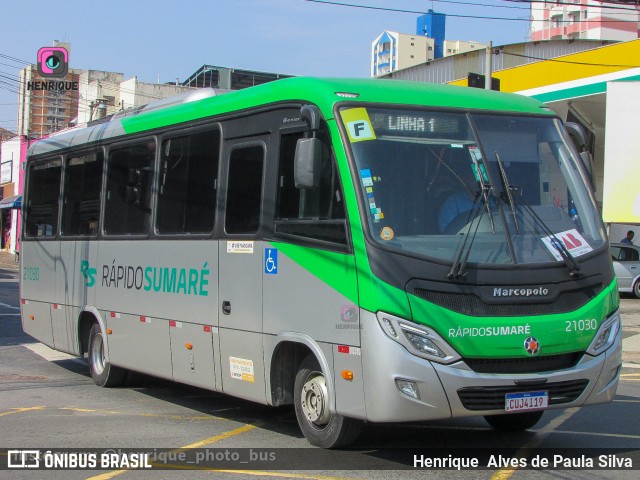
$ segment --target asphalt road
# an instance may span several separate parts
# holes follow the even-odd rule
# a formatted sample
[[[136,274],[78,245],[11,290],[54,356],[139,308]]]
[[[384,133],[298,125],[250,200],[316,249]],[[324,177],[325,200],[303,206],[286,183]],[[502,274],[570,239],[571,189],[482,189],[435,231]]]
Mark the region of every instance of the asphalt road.
[[[93,385],[85,362],[53,351],[25,335],[20,326],[17,272],[0,271],[0,451],[34,449],[42,455],[49,449],[71,448],[75,451],[101,452],[105,449],[131,449],[135,452],[164,452],[168,470],[139,471],[116,467],[100,470],[31,471],[26,468],[0,472],[0,478],[93,480],[169,478],[210,479],[269,478],[336,479],[359,478],[496,478],[636,478],[640,464],[640,431],[637,420],[640,404],[640,363],[636,348],[640,340],[640,300],[623,298],[624,366],[617,395],[613,403],[581,409],[549,410],[534,429],[523,433],[500,434],[490,429],[482,418],[473,418],[412,424],[366,425],[354,450],[336,452],[310,448],[299,431],[291,408],[271,408],[220,394],[139,375],[132,376],[124,388],[102,389]],[[598,469],[600,459],[596,457],[594,469],[587,462],[566,464],[576,453],[601,454],[604,463],[632,460],[633,469],[618,464],[618,470]],[[208,469],[181,461],[178,448],[210,455]],[[536,459],[560,455],[556,469],[529,468]],[[495,455],[490,467],[457,470],[455,463],[478,461],[487,466],[491,455]],[[440,470],[425,466],[424,461],[435,457],[449,462],[448,468]],[[238,454],[244,462],[257,458],[257,463],[222,462],[220,455]],[[507,464],[511,459],[523,457],[527,467]]]

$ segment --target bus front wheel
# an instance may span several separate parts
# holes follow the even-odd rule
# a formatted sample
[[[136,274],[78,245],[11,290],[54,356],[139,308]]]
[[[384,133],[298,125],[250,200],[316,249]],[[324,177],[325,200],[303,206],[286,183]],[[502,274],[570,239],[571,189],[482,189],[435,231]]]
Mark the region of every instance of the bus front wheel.
[[[361,421],[345,417],[329,411],[329,396],[324,375],[314,355],[308,355],[303,361],[298,371],[295,379],[294,396],[295,411],[298,423],[303,434],[312,445],[324,448],[337,448],[349,445],[357,439],[362,425]]]
[[[98,386],[107,387],[112,387],[117,386],[123,383],[126,371],[120,368],[113,366],[106,360],[105,351],[105,342],[103,334],[99,325],[96,322],[92,327],[90,332],[88,346],[88,358],[91,376],[94,381]]]
[[[495,415],[489,415],[484,417],[491,427],[499,431],[519,431],[531,428],[540,420],[544,412],[542,411],[535,411],[531,412],[527,412]]]

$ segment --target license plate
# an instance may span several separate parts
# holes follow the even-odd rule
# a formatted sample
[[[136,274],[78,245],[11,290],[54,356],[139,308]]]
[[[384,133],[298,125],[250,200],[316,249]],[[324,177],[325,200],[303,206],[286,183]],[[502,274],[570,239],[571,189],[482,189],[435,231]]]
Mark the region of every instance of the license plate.
[[[505,411],[512,412],[520,411],[537,410],[543,409],[548,407],[548,391],[538,391],[534,392],[510,393],[505,395]]]

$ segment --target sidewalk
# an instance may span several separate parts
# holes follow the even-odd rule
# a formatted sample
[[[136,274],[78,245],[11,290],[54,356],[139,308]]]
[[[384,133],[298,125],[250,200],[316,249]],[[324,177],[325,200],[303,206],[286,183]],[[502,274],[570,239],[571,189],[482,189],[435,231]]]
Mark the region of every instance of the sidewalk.
[[[8,253],[8,252],[1,250],[0,253],[0,269],[10,270],[17,271],[20,269],[20,263],[17,259],[16,255]]]

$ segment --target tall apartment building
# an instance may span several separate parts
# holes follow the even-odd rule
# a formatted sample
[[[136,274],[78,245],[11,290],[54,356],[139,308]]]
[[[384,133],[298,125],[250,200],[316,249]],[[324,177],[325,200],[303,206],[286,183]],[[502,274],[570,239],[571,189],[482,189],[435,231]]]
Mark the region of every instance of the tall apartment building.
[[[640,26],[640,6],[635,2],[605,2],[593,0],[547,0],[543,2],[532,2],[530,36],[532,41],[568,39],[582,39],[627,41],[639,38]]]
[[[434,39],[415,34],[413,35],[399,33],[386,30],[372,42],[371,76],[374,77],[387,74],[394,71],[425,63],[434,60]]]
[[[45,78],[39,75],[37,67],[34,63],[20,70],[19,79],[18,134],[33,137],[40,137],[67,127],[77,115],[78,107],[78,90],[72,88],[79,83],[80,70],[70,69],[64,78]],[[62,47],[69,51],[70,45],[55,41],[53,47]],[[62,82],[62,88],[58,88]]]
[[[372,42],[371,51],[371,76],[376,77],[385,75],[403,69],[430,62],[436,59],[485,48],[485,44],[473,41],[448,41],[444,39],[445,31],[446,15],[430,11],[417,18],[416,35],[404,34],[386,30]]]

